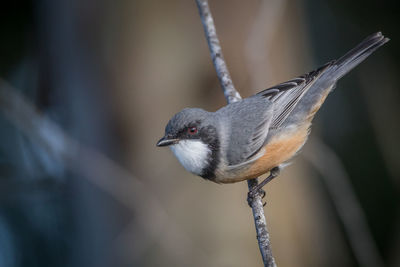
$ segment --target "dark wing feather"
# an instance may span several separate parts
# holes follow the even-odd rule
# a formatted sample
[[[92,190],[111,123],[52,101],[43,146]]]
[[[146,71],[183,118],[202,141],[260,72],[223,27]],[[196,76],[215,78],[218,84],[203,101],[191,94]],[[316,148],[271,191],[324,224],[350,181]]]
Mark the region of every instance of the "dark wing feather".
[[[224,117],[229,118],[231,133],[226,157],[230,166],[235,167],[251,162],[257,158],[257,154],[262,149],[270,128],[278,128],[287,117],[307,90],[328,66],[328,64],[312,72],[265,90],[251,97],[229,105],[219,110],[217,113],[224,113]]]
[[[260,154],[259,152],[263,147],[266,136],[271,130],[281,127],[284,122],[290,122],[288,117],[295,109],[296,115],[299,113],[300,117],[307,117],[308,114],[300,114],[308,111],[314,103],[320,101],[324,91],[332,89],[336,82],[340,78],[360,63],[378,48],[390,40],[384,36],[379,32],[368,37],[357,46],[345,55],[336,61],[331,61],[318,69],[299,77],[267,89],[251,97],[238,102],[236,108],[230,105],[222,109],[227,119],[230,115],[232,124],[230,129],[232,129],[230,141],[228,145],[228,150],[227,157],[230,167],[234,169],[239,165],[243,165],[255,161]],[[308,95],[299,106],[300,101],[306,94]]]
[[[274,103],[274,113],[270,128],[278,128],[285,120],[293,110],[296,105],[308,90],[326,69],[331,66],[335,62],[331,62],[326,64],[318,69],[306,74],[262,91],[257,94],[258,96],[262,96],[267,98]]]

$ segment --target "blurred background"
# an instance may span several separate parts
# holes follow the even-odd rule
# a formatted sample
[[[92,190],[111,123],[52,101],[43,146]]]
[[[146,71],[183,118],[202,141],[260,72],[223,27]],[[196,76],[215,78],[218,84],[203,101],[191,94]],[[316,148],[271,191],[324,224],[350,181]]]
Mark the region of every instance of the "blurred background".
[[[213,111],[226,104],[211,61],[195,1],[180,0],[115,1],[95,0],[24,0],[2,3],[0,14],[0,266],[262,266],[251,211],[246,202],[247,184],[217,185],[187,173],[169,151],[155,146],[171,116],[185,107],[199,107]],[[268,185],[265,210],[275,259],[280,266],[400,266],[400,147],[399,34],[398,5],[396,1],[272,0],[219,0],[209,1],[225,57],[236,87],[244,97],[312,70],[330,60],[342,55],[371,33],[381,31],[392,40],[342,79],[315,118],[312,134],[303,150],[275,181]]]

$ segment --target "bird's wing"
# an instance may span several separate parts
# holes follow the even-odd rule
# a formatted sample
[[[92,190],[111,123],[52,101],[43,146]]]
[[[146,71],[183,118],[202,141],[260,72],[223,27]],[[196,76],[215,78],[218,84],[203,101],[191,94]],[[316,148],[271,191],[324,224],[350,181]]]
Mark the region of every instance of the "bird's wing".
[[[224,120],[221,122],[225,124],[226,140],[229,140],[226,144],[226,154],[225,156],[229,165],[234,165],[243,163],[253,158],[260,150],[262,148],[267,136],[273,116],[273,105],[270,100],[263,98],[256,98],[250,97],[235,103],[230,104],[217,111]]]
[[[342,57],[335,61],[332,61],[313,71],[299,77],[267,89],[253,96],[238,102],[238,105],[242,105],[240,112],[236,112],[235,108],[231,109],[233,114],[240,114],[239,116],[231,117],[232,124],[230,128],[232,132],[230,139],[227,156],[228,162],[231,168],[248,164],[263,155],[262,149],[267,135],[270,130],[280,128],[284,122],[288,122],[288,117],[297,106],[304,96],[309,92],[309,100],[304,98],[303,104],[309,109],[324,96],[320,93],[327,90],[332,90],[336,82],[340,78],[360,63],[378,48],[390,40],[384,36],[379,32],[368,37],[357,46]],[[305,114],[295,114],[301,116]]]
[[[226,116],[230,118],[231,123],[230,128],[231,133],[226,156],[229,167],[236,168],[239,166],[243,166],[256,160],[263,155],[262,149],[267,137],[269,130],[277,128],[284,122],[296,105],[308,90],[320,76],[332,63],[329,63],[316,70],[286,82],[280,84],[265,90],[253,96],[236,103],[226,106],[225,109]]]
[[[293,110],[296,105],[315,82],[333,63],[333,61],[326,64],[318,69],[288,81],[262,91],[256,94],[255,96],[260,97],[264,97],[268,99],[274,103],[274,108],[272,121],[270,127],[273,128],[279,128],[281,125]]]

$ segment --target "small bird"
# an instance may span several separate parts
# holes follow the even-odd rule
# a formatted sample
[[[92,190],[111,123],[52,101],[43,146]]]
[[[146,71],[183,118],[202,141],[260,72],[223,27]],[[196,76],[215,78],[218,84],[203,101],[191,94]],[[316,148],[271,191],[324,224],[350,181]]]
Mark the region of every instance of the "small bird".
[[[325,100],[327,96],[335,87],[337,81],[389,40],[379,32],[371,35],[354,48],[337,60],[332,61],[313,71],[301,76],[277,85],[234,103],[229,104],[214,112],[209,112],[199,108],[186,108],[173,116],[168,123],[165,129],[165,135],[157,143],[157,147],[169,146],[179,161],[187,171],[217,183],[233,183],[255,178],[270,171],[269,176],[250,192],[254,196],[263,186],[279,174],[280,170],[304,145],[310,132],[311,122],[314,116]]]

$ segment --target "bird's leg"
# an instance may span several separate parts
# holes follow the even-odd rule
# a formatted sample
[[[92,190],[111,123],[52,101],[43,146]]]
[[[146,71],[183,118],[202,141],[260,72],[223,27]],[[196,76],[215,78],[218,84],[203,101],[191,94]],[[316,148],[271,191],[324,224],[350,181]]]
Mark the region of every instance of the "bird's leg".
[[[279,175],[280,171],[279,167],[274,167],[274,168],[270,170],[270,175],[259,184],[254,187],[251,191],[249,191],[247,200],[248,200],[249,205],[252,200],[257,194],[261,194],[262,196],[262,198],[264,198],[266,193],[265,192],[262,188],[264,186],[272,180]]]
[[[256,186],[253,188],[251,192],[258,193],[256,192],[262,190],[262,186],[263,187],[272,180],[279,175],[280,171],[279,167],[274,167],[274,168],[270,170],[270,175],[260,183]],[[265,194],[264,195],[265,197]]]

